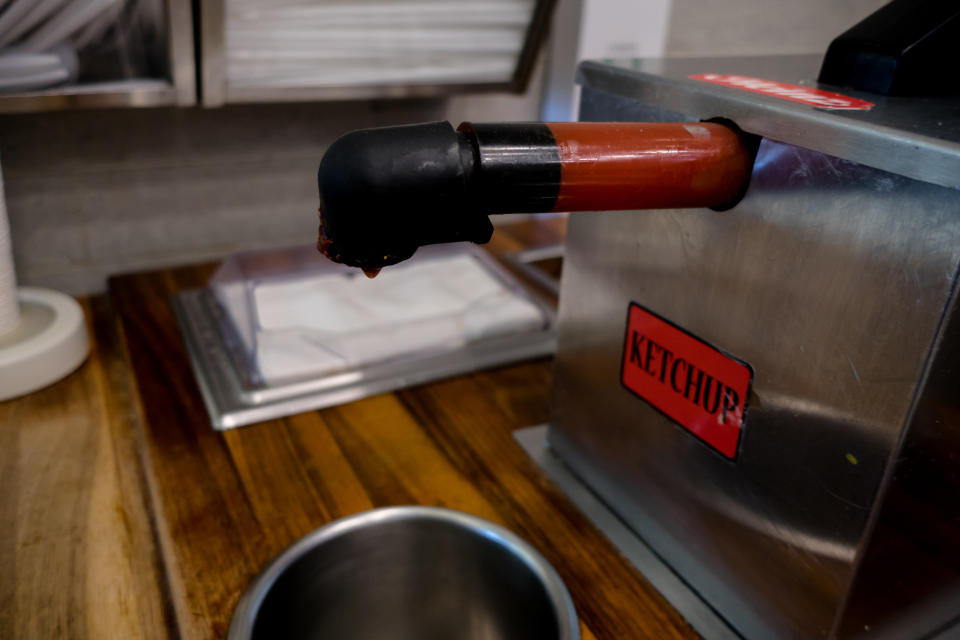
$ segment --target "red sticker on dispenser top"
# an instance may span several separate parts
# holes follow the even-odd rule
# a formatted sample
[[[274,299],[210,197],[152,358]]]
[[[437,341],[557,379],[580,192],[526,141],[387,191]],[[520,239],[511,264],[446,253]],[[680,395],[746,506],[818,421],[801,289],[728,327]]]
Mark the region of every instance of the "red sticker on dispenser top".
[[[730,460],[736,458],[747,409],[747,403],[753,376],[750,365],[718,349],[636,303],[629,305],[622,363],[621,380],[624,387]]]
[[[725,86],[830,110],[871,110],[875,105],[873,103],[834,92],[826,91],[804,86],[744,76],[708,73],[688,76],[690,79],[699,80]]]

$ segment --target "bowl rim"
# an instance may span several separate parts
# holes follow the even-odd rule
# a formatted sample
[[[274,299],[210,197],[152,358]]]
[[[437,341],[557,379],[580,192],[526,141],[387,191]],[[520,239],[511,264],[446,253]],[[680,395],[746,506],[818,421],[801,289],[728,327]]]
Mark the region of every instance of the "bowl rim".
[[[414,505],[374,508],[337,519],[307,534],[282,551],[252,582],[242,595],[232,617],[227,636],[228,640],[248,640],[252,638],[255,619],[266,596],[283,573],[309,551],[327,542],[356,530],[398,521],[421,520],[441,522],[490,539],[522,561],[540,582],[553,606],[558,630],[558,640],[580,640],[578,620],[574,604],[563,580],[543,555],[527,542],[506,528],[474,515],[448,508]]]

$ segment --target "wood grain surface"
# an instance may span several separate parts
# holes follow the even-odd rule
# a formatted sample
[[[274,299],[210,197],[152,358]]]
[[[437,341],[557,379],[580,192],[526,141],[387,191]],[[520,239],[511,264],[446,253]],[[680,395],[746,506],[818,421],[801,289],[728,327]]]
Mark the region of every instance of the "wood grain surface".
[[[167,300],[178,290],[203,286],[213,271],[209,266],[125,276],[111,281],[111,295],[119,313],[143,408],[149,482],[179,627],[185,638],[223,638],[237,599],[258,571],[294,540],[333,519],[375,507],[406,504],[437,505],[469,512],[506,526],[540,549],[563,576],[575,601],[586,638],[670,638],[695,636],[690,628],[551,484],[513,440],[511,431],[547,420],[550,362],[542,360],[459,377],[335,407],[223,432],[211,430]],[[563,220],[517,227],[513,233],[499,229],[494,247],[499,253],[558,240],[562,236]]]
[[[93,350],[83,367],[49,388],[0,404],[0,638],[223,638],[238,596],[266,563],[295,539],[330,520],[378,506],[422,503],[463,510],[505,525],[539,548],[560,572],[575,599],[584,638],[676,638],[696,635],[552,485],[512,440],[512,430],[545,421],[551,369],[544,359],[466,376],[223,433],[210,428],[167,300],[177,290],[205,285],[212,265],[119,277],[112,284],[113,305],[102,297],[85,302]],[[564,220],[501,227],[491,245],[496,254],[557,241],[562,237]]]
[[[103,298],[85,304],[93,348],[87,362],[61,382],[26,396],[0,404],[0,638],[33,639],[66,638],[170,638],[176,635],[157,548],[144,496],[144,479],[137,452],[139,431],[129,370],[119,348],[114,317]]]
[[[352,403],[223,432],[211,429],[168,300],[178,290],[203,286],[214,269],[209,265],[118,277],[110,282],[111,299],[119,316],[141,403],[147,485],[179,633],[186,639],[224,638],[236,601],[252,579],[273,557],[298,538],[333,519],[375,507],[406,504],[434,505],[462,510],[504,525],[537,547],[562,575],[575,601],[584,638],[695,638],[690,627],[546,478],[512,439],[513,430],[547,420],[551,363],[540,360],[458,377]],[[563,234],[563,220],[498,230],[494,247],[498,252],[555,241]]]

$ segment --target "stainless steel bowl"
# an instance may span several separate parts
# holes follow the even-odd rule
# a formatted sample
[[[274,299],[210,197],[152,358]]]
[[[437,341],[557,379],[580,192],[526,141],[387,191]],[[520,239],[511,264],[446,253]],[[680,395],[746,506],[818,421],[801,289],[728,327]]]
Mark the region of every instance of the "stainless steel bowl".
[[[282,553],[253,583],[241,599],[230,626],[228,640],[264,640],[269,638],[443,640],[580,640],[576,614],[571,598],[558,574],[536,550],[508,530],[476,517],[445,509],[425,507],[397,507],[372,510],[339,520],[312,532]]]

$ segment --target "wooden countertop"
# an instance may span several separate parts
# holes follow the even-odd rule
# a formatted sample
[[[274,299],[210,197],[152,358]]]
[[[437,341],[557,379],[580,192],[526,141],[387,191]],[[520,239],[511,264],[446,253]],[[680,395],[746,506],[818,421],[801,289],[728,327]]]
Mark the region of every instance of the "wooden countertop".
[[[404,504],[437,505],[469,512],[506,526],[539,549],[563,577],[576,605],[584,638],[689,638],[697,635],[544,475],[512,439],[513,430],[547,421],[550,361],[539,360],[449,379],[336,407],[223,432],[211,430],[168,301],[177,290],[204,286],[214,267],[207,265],[123,276],[111,280],[110,301],[96,300],[90,306],[94,354],[79,371],[45,391],[0,405],[0,520],[9,534],[0,547],[0,637],[223,638],[237,600],[257,572],[294,540],[331,520],[374,507]],[[563,236],[562,219],[498,228],[494,252],[549,243]]]
[[[176,637],[175,622],[147,503],[146,479],[139,461],[142,438],[132,377],[124,356],[115,318],[104,297],[84,302],[92,350],[82,367],[54,385],[0,405],[0,638],[35,640],[54,638],[138,638],[156,640]]]

